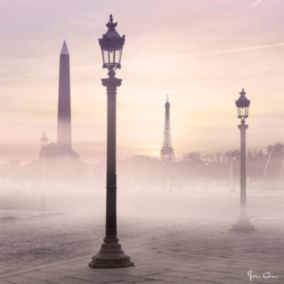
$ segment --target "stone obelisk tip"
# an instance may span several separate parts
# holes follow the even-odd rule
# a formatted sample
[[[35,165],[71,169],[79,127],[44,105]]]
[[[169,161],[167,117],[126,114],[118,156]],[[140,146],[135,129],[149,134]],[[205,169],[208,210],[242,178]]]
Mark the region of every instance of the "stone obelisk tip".
[[[67,46],[66,41],[64,40],[60,55],[69,55],[69,52]]]

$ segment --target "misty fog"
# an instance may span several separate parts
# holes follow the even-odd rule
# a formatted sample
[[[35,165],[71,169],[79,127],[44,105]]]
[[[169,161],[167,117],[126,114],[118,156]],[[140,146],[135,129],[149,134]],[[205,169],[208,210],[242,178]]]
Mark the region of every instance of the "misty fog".
[[[40,158],[28,164],[22,164],[18,161],[11,161],[1,165],[0,212],[0,224],[1,228],[0,241],[0,265],[2,274],[16,268],[29,268],[35,266],[95,252],[104,235],[106,193],[105,184],[105,163],[87,164],[79,159],[45,160]],[[119,237],[130,246],[142,242],[149,235],[173,234],[184,222],[208,226],[215,224],[226,224],[228,231],[239,215],[239,163],[237,150],[226,153],[217,153],[206,155],[191,153],[178,160],[170,162],[144,156],[137,156],[118,162],[118,227]],[[275,170],[281,165],[278,155],[270,156],[269,149],[265,152],[251,152],[248,156],[248,215],[257,228],[259,220],[268,220],[272,225],[274,221],[284,220],[283,172]]]

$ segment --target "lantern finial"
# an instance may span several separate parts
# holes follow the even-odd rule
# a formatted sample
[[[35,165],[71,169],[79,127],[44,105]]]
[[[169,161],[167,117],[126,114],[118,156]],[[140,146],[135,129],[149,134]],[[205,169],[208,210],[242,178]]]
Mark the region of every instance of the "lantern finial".
[[[109,22],[105,25],[111,30],[112,30],[117,26],[117,22],[115,23],[113,22],[113,18],[112,14],[110,14],[109,18]]]
[[[246,96],[246,93],[243,87],[240,93],[240,95],[244,96],[245,94]]]

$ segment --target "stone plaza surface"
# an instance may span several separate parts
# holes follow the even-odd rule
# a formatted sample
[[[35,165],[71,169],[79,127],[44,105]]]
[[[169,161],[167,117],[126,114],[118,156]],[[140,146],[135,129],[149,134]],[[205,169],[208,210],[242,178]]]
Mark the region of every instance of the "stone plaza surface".
[[[0,275],[0,284],[76,284],[99,283],[149,283],[156,284],[160,283],[213,284],[270,283],[284,283],[284,273],[283,262],[284,258],[283,217],[271,215],[253,218],[253,223],[257,230],[249,233],[231,232],[231,222],[215,216],[189,216],[174,225],[170,219],[168,223],[162,222],[154,227],[139,231],[142,237],[130,238],[121,236],[121,242],[126,253],[130,255],[135,264],[135,267],[108,270],[87,268],[93,253],[87,253],[83,256],[30,269],[12,271]],[[94,249],[94,254],[99,247],[102,240],[96,239]],[[251,270],[252,280],[248,275]]]

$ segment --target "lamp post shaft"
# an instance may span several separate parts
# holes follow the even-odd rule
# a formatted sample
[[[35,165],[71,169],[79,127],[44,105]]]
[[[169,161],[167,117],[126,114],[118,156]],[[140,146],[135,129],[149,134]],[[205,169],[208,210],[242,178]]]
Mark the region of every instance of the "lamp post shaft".
[[[246,199],[246,131],[248,127],[249,126],[245,123],[245,119],[241,119],[241,124],[237,125],[240,130],[240,215],[238,220],[236,224],[232,227],[231,231],[240,231],[247,232],[254,231],[254,227],[253,226],[250,222],[247,216]]]
[[[249,126],[245,124],[245,120],[241,120],[241,124],[239,125],[240,133],[240,199],[241,213],[246,213],[246,130]]]
[[[117,189],[116,180],[116,90],[121,84],[122,80],[115,77],[115,72],[111,69],[108,73],[108,78],[102,79],[102,83],[107,89],[107,164],[106,187],[106,228],[104,241],[99,252],[93,258],[89,266],[92,268],[116,268],[133,266],[133,264],[128,256],[123,251],[117,237],[117,210],[116,206],[117,204],[116,193]]]
[[[116,216],[117,208],[117,203],[116,192],[117,188],[116,179],[116,91],[117,87],[121,85],[121,80],[116,78],[114,71],[109,71],[109,78],[102,80],[103,85],[107,87],[107,168],[106,187],[107,191],[106,206],[106,240],[117,240],[117,214]]]

